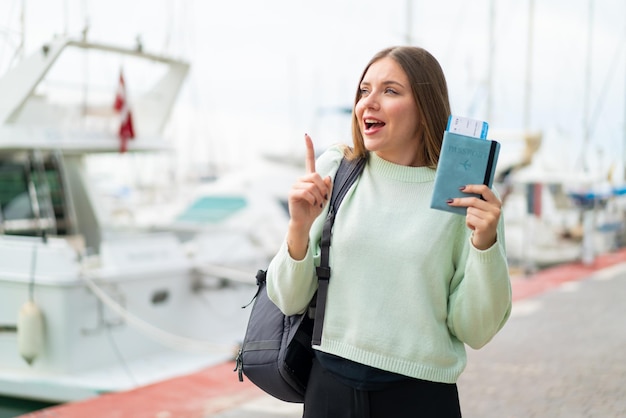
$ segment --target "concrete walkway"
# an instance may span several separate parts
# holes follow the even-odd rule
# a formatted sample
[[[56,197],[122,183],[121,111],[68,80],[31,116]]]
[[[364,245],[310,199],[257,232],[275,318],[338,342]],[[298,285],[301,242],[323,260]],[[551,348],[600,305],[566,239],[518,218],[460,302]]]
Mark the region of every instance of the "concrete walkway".
[[[513,316],[492,342],[479,351],[468,351],[468,367],[458,383],[465,418],[517,418],[540,417],[552,418],[601,417],[626,417],[626,265],[622,265],[597,273],[587,279],[568,283],[537,296],[514,303]]]

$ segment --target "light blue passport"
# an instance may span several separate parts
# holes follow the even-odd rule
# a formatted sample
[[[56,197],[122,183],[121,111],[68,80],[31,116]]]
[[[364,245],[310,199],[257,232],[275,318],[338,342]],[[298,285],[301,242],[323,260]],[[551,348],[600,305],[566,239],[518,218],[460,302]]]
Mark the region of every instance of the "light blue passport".
[[[485,184],[491,188],[500,149],[500,143],[496,141],[471,137],[457,134],[446,131],[443,138],[443,142],[435,177],[434,188],[431,203],[431,208],[442,210],[462,215],[466,215],[467,207],[452,207],[445,202],[452,198],[472,196],[481,197],[480,195],[465,193],[459,190],[460,187],[469,184]]]

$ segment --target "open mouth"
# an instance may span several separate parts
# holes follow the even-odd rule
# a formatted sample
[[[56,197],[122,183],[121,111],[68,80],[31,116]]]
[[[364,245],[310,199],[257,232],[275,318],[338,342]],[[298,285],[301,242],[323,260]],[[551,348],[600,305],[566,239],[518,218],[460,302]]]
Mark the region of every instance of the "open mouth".
[[[364,118],[364,123],[366,130],[369,130],[373,128],[383,127],[385,124],[384,122],[374,119],[370,118],[366,118],[365,120]]]

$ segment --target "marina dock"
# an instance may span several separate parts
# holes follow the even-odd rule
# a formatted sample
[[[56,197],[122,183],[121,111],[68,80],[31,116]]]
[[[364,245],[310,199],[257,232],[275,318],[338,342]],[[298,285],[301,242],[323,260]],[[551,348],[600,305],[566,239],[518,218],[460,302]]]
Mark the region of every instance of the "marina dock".
[[[505,327],[487,346],[480,350],[468,349],[468,366],[458,383],[464,418],[587,417],[626,417],[626,343],[626,249],[615,252],[598,256],[590,266],[579,263],[564,264],[543,270],[533,275],[513,277],[513,313]],[[268,396],[247,381],[240,383],[233,371],[234,363],[226,363],[196,373],[123,393],[107,394],[93,399],[53,407],[20,416],[20,418],[84,418],[210,418],[296,418],[301,416],[301,405],[284,403]]]

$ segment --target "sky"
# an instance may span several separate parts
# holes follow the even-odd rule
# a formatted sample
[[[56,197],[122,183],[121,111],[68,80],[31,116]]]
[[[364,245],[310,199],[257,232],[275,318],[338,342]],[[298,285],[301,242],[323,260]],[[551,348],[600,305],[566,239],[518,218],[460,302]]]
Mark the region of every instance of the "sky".
[[[626,129],[626,2],[615,0],[534,0],[532,26],[529,18],[530,0],[318,0],[312,3],[295,0],[122,0],[0,0],[0,75],[18,60],[16,49],[23,33],[25,56],[59,33],[78,37],[87,24],[89,39],[132,46],[139,35],[146,51],[164,53],[190,61],[191,70],[166,133],[177,147],[177,162],[191,170],[203,171],[211,167],[226,171],[249,163],[261,153],[303,153],[303,135],[307,131],[320,149],[335,142],[349,142],[350,115],[336,110],[351,106],[361,70],[376,52],[389,45],[411,44],[425,47],[440,61],[448,81],[453,114],[489,121],[492,139],[508,138],[509,133],[527,130],[544,132],[544,148],[551,150],[554,160],[575,170],[588,164],[599,170],[612,164],[623,164]],[[134,83],[138,86],[141,80],[126,79],[131,102]],[[528,55],[529,32],[533,51]]]

